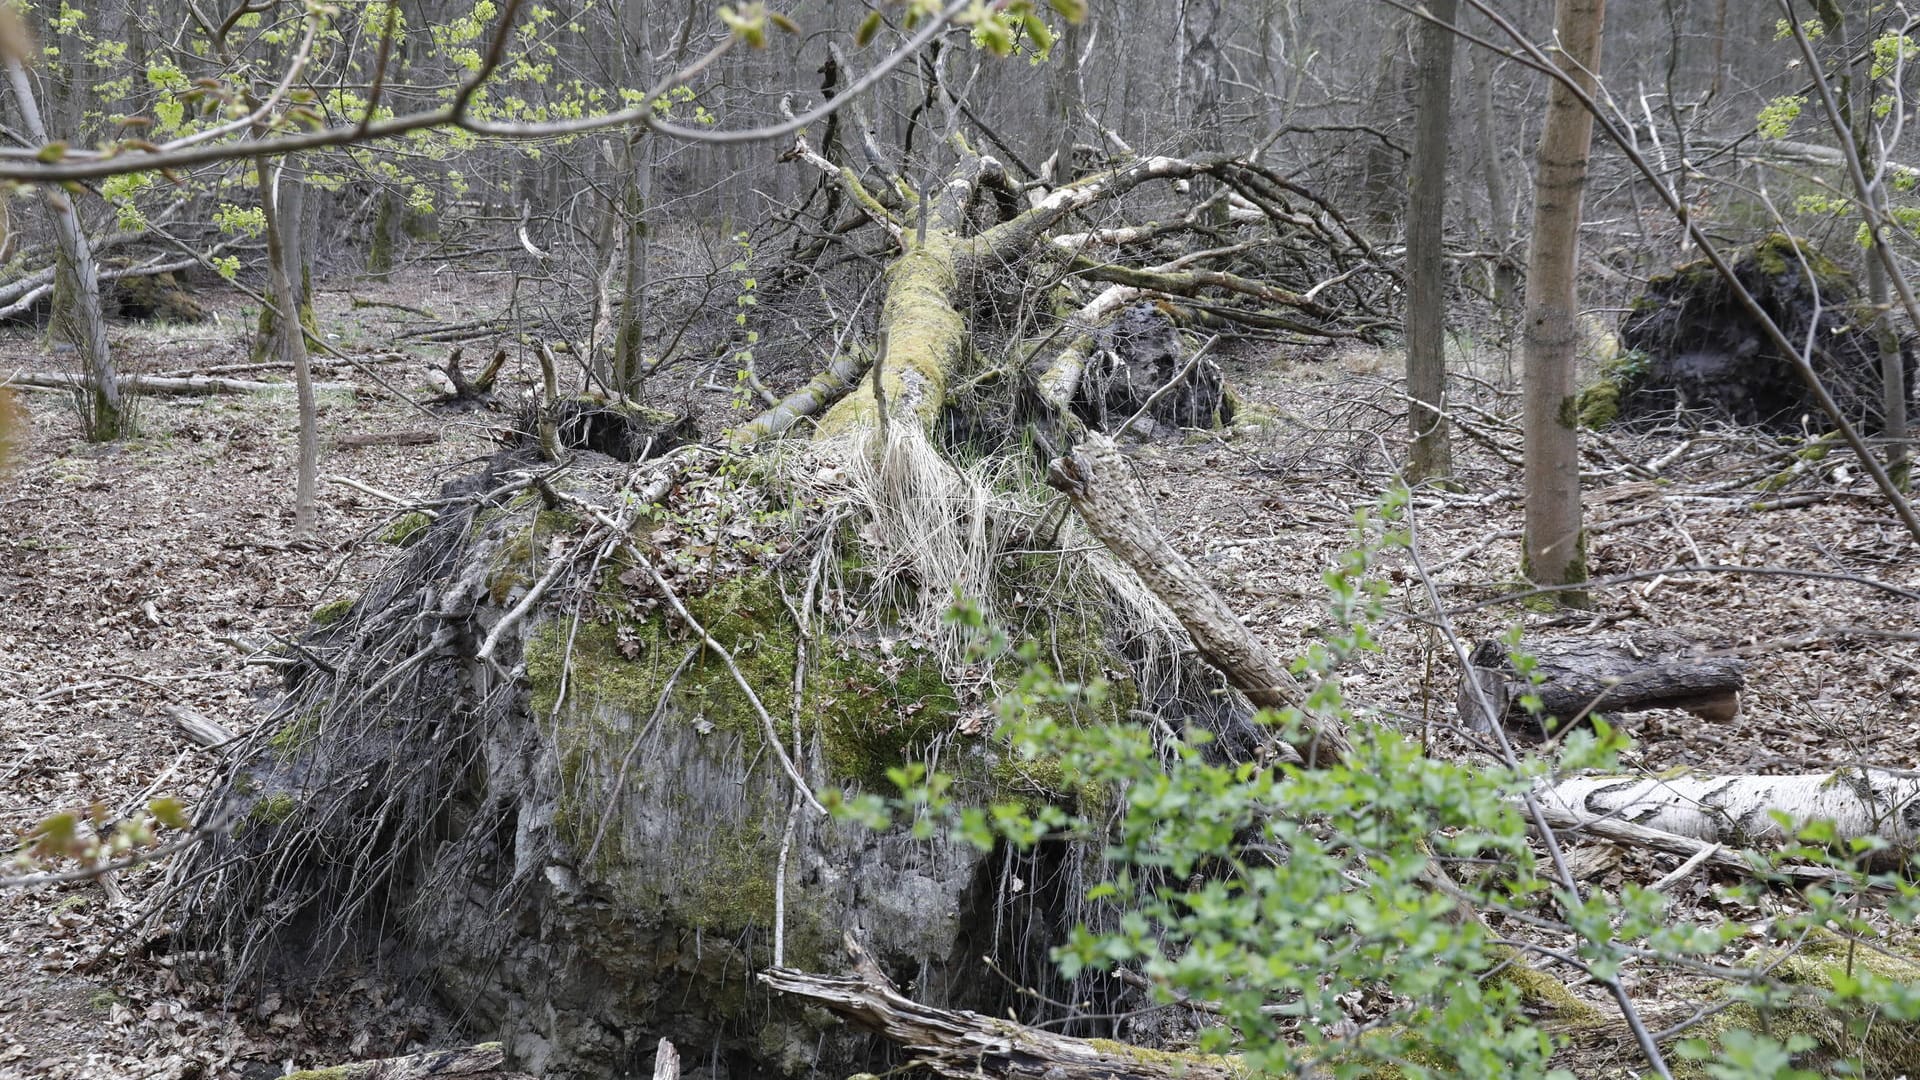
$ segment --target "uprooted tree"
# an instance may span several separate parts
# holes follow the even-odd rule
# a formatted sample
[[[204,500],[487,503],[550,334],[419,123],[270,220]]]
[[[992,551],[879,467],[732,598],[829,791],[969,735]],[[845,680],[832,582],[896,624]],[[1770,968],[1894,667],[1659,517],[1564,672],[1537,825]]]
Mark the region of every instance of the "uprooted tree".
[[[1488,772],[1436,762],[1341,699],[1336,665],[1363,641],[1379,537],[1364,538],[1334,584],[1342,640],[1311,652],[1297,674],[1258,643],[1156,528],[1116,441],[1217,422],[1235,408],[1204,348],[1170,329],[1240,326],[1322,338],[1370,333],[1386,267],[1329,204],[1243,158],[1125,157],[1067,184],[1022,181],[972,144],[954,109],[940,144],[948,164],[936,183],[838,162],[801,140],[790,154],[845,196],[822,234],[882,245],[878,317],[809,382],[724,440],[689,439],[682,421],[615,398],[545,402],[533,436],[421,508],[389,573],[357,599],[327,608],[295,656],[274,722],[237,758],[210,813],[227,834],[178,869],[183,935],[223,949],[243,974],[377,955],[462,1003],[475,1027],[502,1032],[509,1060],[550,1077],[643,1071],[663,1036],[744,1075],[875,1068],[904,1058],[951,1075],[1158,1077],[1233,1073],[1238,1062],[1153,1048],[1243,1042],[1256,1067],[1401,1067],[1422,1061],[1482,1074],[1539,1064],[1547,1047],[1530,1014],[1567,1038],[1632,1042],[1664,1070],[1659,1023],[1639,1015],[1615,972],[1625,938],[1660,932],[1657,903],[1640,904],[1617,932],[1557,864],[1535,865],[1523,831],[1580,828],[1743,872],[1838,888],[1866,880],[1816,857],[1778,871],[1727,849],[1783,839],[1768,811],[1833,818],[1831,839],[1911,848],[1912,778],[1866,769],[1832,777],[1543,782],[1512,750]],[[1533,967],[1567,957],[1493,933],[1485,917],[1545,889],[1619,1017],[1581,1005]],[[1800,1030],[1834,1060],[1854,1053],[1853,1020],[1818,997]],[[1890,1019],[1862,1038],[1881,1062],[1909,1061],[1913,1031]],[[1054,1032],[991,1018],[1036,1000],[1070,1003]],[[1387,1003],[1357,1032],[1342,998],[1378,983]],[[1722,1029],[1765,1029],[1774,1014],[1728,1000]],[[1107,747],[1033,735],[1047,730],[1107,733]],[[1674,952],[1710,956],[1727,942],[1696,934]],[[876,1046],[810,1001],[902,1045]]]
[[[1361,647],[1383,538],[1362,536],[1334,585],[1333,636],[1293,668],[1261,647],[1152,523],[1157,510],[1132,486],[1120,441],[1217,426],[1239,411],[1209,348],[1231,331],[1290,341],[1365,337],[1393,324],[1391,259],[1318,193],[1251,156],[1142,156],[1111,131],[1035,170],[986,152],[950,53],[922,63],[917,156],[801,131],[787,158],[821,185],[825,207],[779,272],[869,276],[879,308],[815,322],[836,344],[796,390],[724,437],[628,401],[630,363],[612,395],[563,398],[552,366],[525,440],[395,523],[393,566],[363,594],[323,608],[289,661],[273,722],[239,751],[202,823],[218,838],[177,867],[177,931],[244,976],[306,977],[345,958],[378,960],[459,1002],[474,1027],[502,1032],[511,1061],[552,1077],[641,1071],[663,1035],[744,1076],[874,1068],[906,1058],[950,1075],[1149,1077],[1231,1074],[1243,1063],[1153,1048],[1239,1044],[1257,1067],[1437,1067],[1489,1073],[1542,1060],[1541,1033],[1636,1044],[1658,1071],[1676,1018],[1640,1018],[1616,972],[1631,939],[1666,933],[1651,900],[1611,923],[1553,856],[1538,865],[1522,834],[1572,828],[1789,884],[1897,889],[1808,844],[1783,868],[1732,849],[1787,840],[1771,811],[1833,820],[1820,843],[1911,848],[1913,779],[1869,768],[1810,778],[1548,779],[1504,742],[1486,770],[1433,762],[1339,694],[1338,659]],[[1890,1070],[1908,1066],[1915,1041],[1903,1015],[1828,1008],[1859,971],[1911,983],[1910,964],[1854,965],[1851,944],[1818,937],[1832,902],[1799,929],[1813,959],[1756,954],[1747,967],[1825,984],[1793,1016],[1828,1060],[1867,1050]],[[1569,935],[1573,953],[1490,924],[1552,889],[1544,933]],[[1713,1002],[1714,1031],[1772,1031],[1779,1003]],[[1614,995],[1618,1017],[1583,1007],[1538,970],[1578,970]],[[1713,957],[1726,942],[1674,933],[1666,955]],[[381,122],[380,133],[463,121],[457,111]],[[829,1022],[811,1001],[878,1031],[895,1049]],[[1064,1032],[993,1019],[1013,1007]],[[326,146],[341,128],[274,138]],[[80,156],[74,170],[115,168],[111,157]]]

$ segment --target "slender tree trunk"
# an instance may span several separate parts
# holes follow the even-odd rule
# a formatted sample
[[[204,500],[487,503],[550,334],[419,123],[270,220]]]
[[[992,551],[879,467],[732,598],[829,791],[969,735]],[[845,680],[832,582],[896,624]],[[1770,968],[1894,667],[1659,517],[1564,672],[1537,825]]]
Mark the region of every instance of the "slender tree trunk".
[[[637,131],[623,142],[619,160],[622,173],[620,200],[616,208],[621,224],[620,244],[624,253],[617,315],[613,333],[613,388],[624,395],[637,396],[646,371],[644,352],[647,289],[649,285],[650,234],[647,212],[652,193],[653,149],[651,139]],[[627,86],[639,86],[649,81],[653,65],[650,31],[644,0],[627,0],[623,13],[622,77]]]
[[[1878,344],[1882,381],[1885,422],[1883,433],[1888,441],[1887,470],[1894,483],[1904,490],[1910,483],[1908,393],[1902,351],[1891,320],[1892,302],[1889,278],[1879,250],[1872,250],[1866,259],[1869,300],[1875,313],[1875,337]]]
[[[86,381],[82,408],[87,438],[92,441],[113,441],[131,432],[110,353],[100,298],[98,269],[72,197],[56,186],[43,187],[44,199],[52,217],[56,242],[56,292],[62,299],[53,330],[55,336],[72,344],[80,352]],[[6,59],[7,74],[23,122],[30,137],[44,146],[49,140],[28,75],[19,59]]]
[[[1523,358],[1526,499],[1523,572],[1534,582],[1552,585],[1575,584],[1587,579],[1578,458],[1576,392],[1576,283],[1577,245],[1593,120],[1576,97],[1557,82],[1553,85],[1538,154],[1533,233],[1527,273]],[[1557,64],[1590,93],[1599,67],[1605,0],[1556,0]],[[1563,605],[1585,606],[1587,594],[1576,590],[1558,594]]]
[[[1069,23],[1056,44],[1053,96],[1058,127],[1054,133],[1056,141],[1052,180],[1055,185],[1071,181],[1076,176],[1073,149],[1080,126],[1080,114],[1082,110],[1078,56],[1083,34],[1078,23]]]
[[[1475,91],[1479,150],[1489,213],[1488,243],[1499,253],[1492,262],[1491,280],[1492,296],[1502,319],[1502,338],[1506,339],[1513,315],[1512,307],[1518,286],[1516,270],[1509,251],[1512,240],[1512,211],[1499,143],[1496,137],[1493,86],[1494,59],[1481,49],[1472,49],[1472,76]]]
[[[274,305],[280,316],[273,322],[277,329],[272,343],[282,361],[291,364],[295,376],[299,421],[294,533],[302,537],[311,534],[315,519],[315,496],[318,452],[317,415],[304,326],[300,315],[301,309],[289,267],[289,237],[298,232],[298,217],[293,213],[299,198],[288,200],[288,214],[283,218],[272,164],[264,158],[256,160],[258,191],[266,225],[270,283]]]
[[[280,179],[275,189],[276,201],[272,211],[280,239],[278,249],[295,301],[292,306],[284,307],[278,303],[262,309],[257,322],[253,358],[254,362],[265,362],[276,357],[284,361],[290,358],[279,344],[282,311],[303,334],[315,330],[313,319],[310,262],[305,241],[305,185],[296,165],[290,161],[279,168]]]
[[[1408,472],[1413,482],[1444,477],[1451,473],[1450,435],[1445,414],[1445,319],[1446,307],[1444,231],[1454,35],[1448,27],[1455,19],[1458,0],[1428,0],[1429,20],[1421,20],[1417,37],[1416,82],[1416,127],[1407,228],[1408,301],[1405,326],[1408,392],[1413,401],[1409,412],[1412,442]]]

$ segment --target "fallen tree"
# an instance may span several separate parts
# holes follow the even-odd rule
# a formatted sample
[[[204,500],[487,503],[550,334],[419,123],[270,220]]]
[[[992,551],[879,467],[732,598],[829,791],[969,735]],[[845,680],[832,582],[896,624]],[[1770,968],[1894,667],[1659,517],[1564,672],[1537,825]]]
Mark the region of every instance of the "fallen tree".
[[[1181,386],[1219,388],[1199,349],[1115,398],[1108,321],[1136,300],[1167,301],[1152,317],[1339,336],[1369,332],[1337,296],[1376,271],[1365,243],[1351,236],[1318,281],[1259,281],[1242,241],[1129,270],[1062,250],[1059,233],[1079,210],[1117,208],[1156,183],[1206,178],[1226,185],[1235,229],[1344,231],[1320,206],[1284,207],[1285,185],[1248,162],[1150,157],[1051,188],[1022,189],[950,132],[953,166],[937,186],[871,178],[795,146],[893,246],[874,332],[730,439],[766,451],[745,464],[713,447],[620,438],[621,464],[594,454],[587,424],[541,422],[548,445],[504,455],[428,504],[435,514],[379,584],[317,624],[294,658],[274,721],[237,754],[215,805],[241,827],[180,872],[182,933],[247,973],[344,955],[394,955],[505,1037],[508,1060],[555,1077],[637,1071],[662,1034],[742,1071],[867,1070],[888,1057],[799,1001],[773,999],[747,977],[860,1016],[949,1075],[1172,1076],[1224,1065],[1078,1037],[1174,1000],[1187,957],[1284,970],[1288,995],[1238,991],[1212,1014],[1246,1032],[1280,1014],[1325,1033],[1354,1021],[1341,994],[1382,978],[1360,964],[1389,952],[1412,974],[1376,1012],[1415,1035],[1454,1001],[1468,1015],[1507,1008],[1493,969],[1529,977],[1476,910],[1503,895],[1497,873],[1462,885],[1455,869],[1532,864],[1512,825],[1524,806],[1551,850],[1562,820],[1613,840],[1639,835],[1715,865],[1749,865],[1711,841],[1654,826],[1702,791],[1580,778],[1475,791],[1471,770],[1435,771],[1405,816],[1339,803],[1346,789],[1424,767],[1381,724],[1353,722],[1322,670],[1300,684],[1155,528],[1116,439]],[[1030,846],[989,845],[906,823],[875,830],[818,811],[893,796],[909,762],[945,775],[938,797],[981,815],[1009,806],[1205,833],[1203,856],[1141,872],[1160,903],[1201,909],[1289,868],[1327,871],[1301,903],[1270,877],[1263,910],[1289,932],[1285,957],[1180,937],[1092,892],[1112,865],[1107,834],[1039,831]],[[1139,758],[1179,770],[1208,754],[1218,804],[1141,808],[1154,783],[1117,790],[987,735],[1006,691],[1010,709],[1141,738]],[[1049,950],[1133,925],[1136,921],[1138,982],[1055,968]],[[1062,1034],[986,1020],[1029,996],[979,976],[983,954],[1039,999],[1075,1003]],[[1073,315],[1040,328],[1022,312],[995,356],[990,310],[1008,275]],[[1003,390],[1000,441],[968,443],[943,422],[983,386]],[[801,974],[839,967],[838,934],[852,925],[881,977],[849,982]],[[1007,452],[1016,425],[1061,452],[1049,471],[1066,504],[1041,489],[1034,460]],[[1850,815],[1877,836],[1906,795],[1878,787]],[[1772,783],[1778,810],[1836,809],[1827,788]],[[1034,642],[1031,663],[983,647],[983,625]],[[1616,977],[1593,965],[1651,1058],[1659,1057]],[[1434,920],[1408,942],[1374,903]],[[1077,236],[1124,249],[1124,225]],[[1138,1033],[1144,1046],[1179,1040],[1188,1030]],[[1579,894],[1566,872],[1529,882]],[[1284,723],[1255,723],[1253,705],[1288,712]],[[811,419],[814,438],[767,445]],[[1372,831],[1400,842],[1371,862]],[[1176,428],[1208,411],[1185,400]],[[1841,882],[1830,866],[1797,880]]]

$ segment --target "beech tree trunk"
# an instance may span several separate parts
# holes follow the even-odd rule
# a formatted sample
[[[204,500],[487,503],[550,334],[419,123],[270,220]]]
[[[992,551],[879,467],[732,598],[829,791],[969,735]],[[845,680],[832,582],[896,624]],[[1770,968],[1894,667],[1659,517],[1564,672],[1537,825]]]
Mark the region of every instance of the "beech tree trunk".
[[[1408,300],[1405,321],[1411,447],[1407,478],[1414,482],[1448,476],[1452,471],[1449,429],[1445,414],[1445,321],[1446,307],[1444,233],[1454,37],[1450,27],[1455,18],[1458,0],[1428,0],[1428,18],[1418,21],[1416,73],[1416,127],[1407,222]]]
[[[1546,585],[1578,584],[1588,578],[1579,482],[1576,356],[1577,272],[1578,238],[1593,119],[1573,93],[1554,82],[1538,152],[1533,233],[1527,274],[1523,358],[1526,505],[1522,571],[1531,581]],[[1568,76],[1591,94],[1600,58],[1605,0],[1556,0],[1556,62]],[[1558,593],[1561,604],[1585,607],[1588,597],[1582,589]]]
[[[123,399],[112,363],[101,306],[98,269],[72,196],[52,185],[43,188],[43,197],[52,217],[56,241],[55,292],[62,298],[52,332],[78,349],[86,384],[82,395],[86,437],[91,441],[113,441],[130,433]],[[8,57],[4,63],[22,120],[32,138],[43,145],[49,141],[28,74],[19,59]]]

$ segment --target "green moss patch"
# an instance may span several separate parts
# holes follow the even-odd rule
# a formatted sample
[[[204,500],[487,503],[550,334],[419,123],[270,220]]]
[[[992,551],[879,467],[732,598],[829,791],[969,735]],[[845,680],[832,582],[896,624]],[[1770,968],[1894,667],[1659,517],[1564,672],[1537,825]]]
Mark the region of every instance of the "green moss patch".
[[[355,600],[349,597],[344,597],[322,604],[314,609],[311,616],[314,624],[320,627],[327,627],[338,623],[345,619],[351,611]]]
[[[433,519],[423,512],[413,511],[396,518],[382,533],[380,539],[385,543],[401,547],[410,546],[424,536]]]
[[[951,729],[959,702],[930,657],[912,654],[889,656],[875,643],[822,640],[810,643],[800,712],[803,741],[818,737],[834,777],[872,787],[886,785],[886,771],[923,751],[932,738]],[[582,621],[574,635],[568,684],[570,703],[598,702],[639,718],[650,716],[671,681],[676,719],[750,739],[762,737],[764,724],[726,662],[714,651],[699,646],[669,614],[658,610],[643,618],[627,616],[610,623]],[[793,739],[793,680],[798,657],[798,634],[771,574],[751,571],[686,600],[690,613],[725,647],[773,720],[783,742]],[[570,623],[556,619],[539,628],[526,646],[526,662],[536,716],[551,716],[558,697]],[[672,677],[690,648],[698,654],[677,680]]]
[[[1877,1009],[1850,1004],[1843,1000],[1857,990],[1920,985],[1920,962],[1855,945],[1834,934],[1818,930],[1794,951],[1762,950],[1748,958],[1748,965],[1767,969],[1782,988],[1765,1006],[1743,1001],[1715,1015],[1694,1035],[1720,1047],[1731,1030],[1760,1034],[1785,1043],[1800,1037],[1811,1046],[1796,1057],[1796,1066],[1834,1076],[1841,1062],[1856,1062],[1866,1077],[1890,1077],[1920,1073],[1920,1022],[1904,1020]],[[1697,1062],[1688,1062],[1675,1076],[1706,1076]]]

